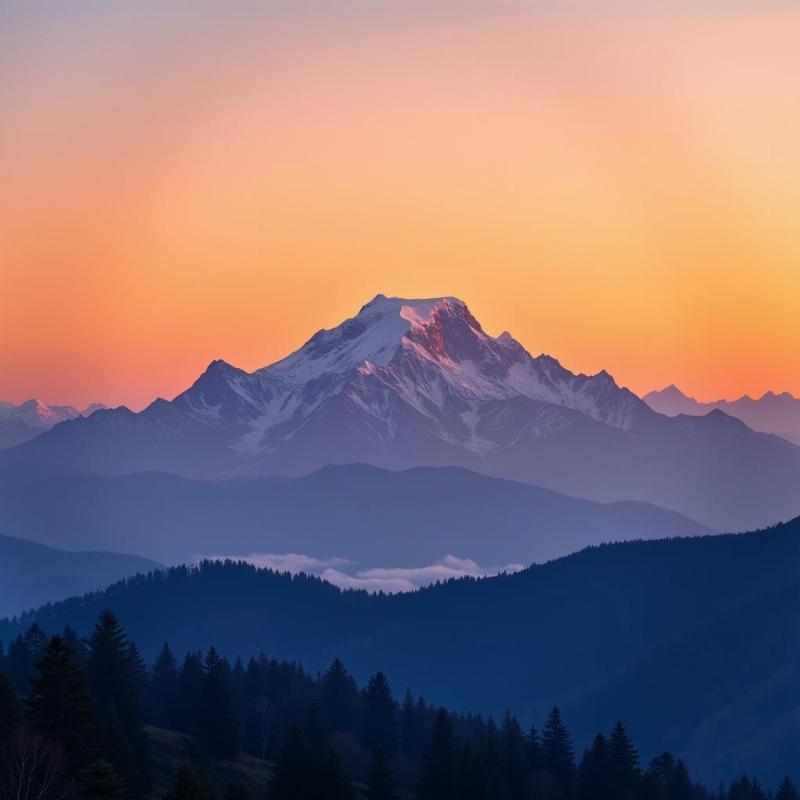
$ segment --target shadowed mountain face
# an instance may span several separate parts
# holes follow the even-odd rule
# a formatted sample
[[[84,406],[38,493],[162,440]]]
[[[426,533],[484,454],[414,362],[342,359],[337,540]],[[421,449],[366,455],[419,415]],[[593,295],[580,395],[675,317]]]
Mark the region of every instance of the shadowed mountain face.
[[[157,577],[135,579],[88,598],[67,601],[15,623],[0,623],[0,640],[7,641],[34,621],[50,631],[73,625],[81,634],[89,631],[101,609],[113,608],[148,658],[168,639],[179,653],[214,643],[227,655],[248,655],[263,649],[272,656],[301,659],[310,670],[322,669],[338,654],[362,679],[382,668],[395,686],[409,686],[437,703],[497,713],[511,707],[531,722],[557,701],[581,748],[592,734],[623,718],[647,758],[668,748],[691,759],[706,782],[739,772],[743,764],[761,778],[775,784],[782,771],[800,769],[796,736],[800,705],[800,578],[800,520],[760,533],[606,545],[509,576],[452,582],[408,595],[380,596],[341,591],[315,578],[281,575],[239,564],[204,564],[200,570],[176,569]]]
[[[637,502],[601,504],[569,497],[525,484],[491,478],[456,468],[420,468],[397,473],[363,465],[330,466],[307,477],[211,481],[193,480],[155,473],[118,476],[66,475],[42,468],[0,468],[0,525],[6,531],[60,546],[135,552],[169,563],[188,561],[200,554],[300,553],[323,559],[346,559],[361,567],[425,567],[449,554],[473,560],[483,566],[541,562],[604,541],[700,534],[708,529],[676,513]]]
[[[335,329],[317,332],[298,352],[251,374],[216,360],[191,387],[172,401],[158,400],[138,415],[122,407],[67,422],[7,453],[5,458],[35,460],[112,473],[155,469],[193,477],[306,474],[328,464],[361,462],[389,468],[454,465],[599,501],[641,500],[672,509],[717,529],[742,529],[789,518],[800,512],[800,447],[754,431],[718,411],[706,417],[663,417],[603,372],[590,376],[573,374],[548,355],[533,357],[507,333],[495,338],[486,334],[463,302],[456,299],[406,300],[379,296]]]
[[[787,392],[779,394],[768,392],[756,399],[745,395],[734,401],[720,400],[704,403],[685,395],[677,386],[672,385],[662,390],[648,393],[643,399],[654,410],[669,417],[681,414],[697,416],[705,415],[714,410],[719,410],[742,421],[754,430],[778,435],[796,444],[800,444],[800,399]]]
[[[158,563],[137,556],[104,552],[69,552],[21,539],[0,534],[0,617],[19,613],[44,604],[105,587],[121,578],[161,568]]]

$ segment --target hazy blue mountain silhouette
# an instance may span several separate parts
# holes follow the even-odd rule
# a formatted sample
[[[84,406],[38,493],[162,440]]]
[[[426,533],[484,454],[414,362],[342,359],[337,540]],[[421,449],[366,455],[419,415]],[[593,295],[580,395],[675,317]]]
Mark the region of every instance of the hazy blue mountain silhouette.
[[[397,473],[363,465],[331,466],[305,477],[202,481],[149,472],[119,476],[97,476],[78,473],[60,474],[50,467],[0,467],[0,527],[10,533],[63,547],[134,552],[168,563],[185,562],[198,555],[247,555],[251,553],[300,553],[320,558],[346,558],[363,567],[424,566],[449,554],[472,559],[484,566],[540,562],[606,541],[698,534],[709,530],[676,513],[638,502],[603,504],[577,499],[526,484],[482,476],[459,468],[418,468]]]
[[[157,562],[134,555],[105,552],[71,552],[57,549],[34,542],[0,534],[0,616],[12,615],[40,606],[45,603],[103,588],[124,577],[161,568]]]

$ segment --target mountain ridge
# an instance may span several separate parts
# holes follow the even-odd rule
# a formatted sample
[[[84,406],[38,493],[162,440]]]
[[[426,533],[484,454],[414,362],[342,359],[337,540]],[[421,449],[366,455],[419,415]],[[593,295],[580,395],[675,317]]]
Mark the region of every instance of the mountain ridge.
[[[634,501],[599,504],[518,482],[484,476],[456,467],[421,467],[395,472],[368,465],[330,465],[303,477],[240,478],[223,481],[197,480],[153,472],[118,476],[99,476],[83,473],[64,473],[31,465],[23,472],[16,465],[0,469],[0,527],[19,536],[29,536],[56,546],[67,540],[71,547],[134,552],[170,564],[205,554],[299,553],[319,559],[345,558],[362,568],[424,567],[448,555],[471,559],[483,566],[540,562],[599,541],[706,533],[709,529],[676,513]]]
[[[720,411],[741,420],[754,430],[776,435],[800,446],[800,399],[785,391],[779,393],[768,391],[755,398],[746,394],[733,401],[723,399],[707,402],[701,402],[687,395],[673,383],[661,390],[652,391],[642,397],[643,401],[656,411],[669,416],[675,416],[679,414],[698,416],[714,411]]]
[[[190,387],[170,401],[159,399],[137,414],[122,408],[61,424],[34,440],[7,452],[3,458],[48,461],[98,472],[119,473],[155,469],[193,477],[306,474],[327,464],[361,462],[392,469],[420,466],[459,466],[493,476],[508,478],[597,501],[640,500],[677,511],[715,529],[748,529],[790,518],[800,511],[800,448],[714,418],[668,418],[658,413],[603,371],[591,376],[572,373],[549,355],[533,356],[507,333],[495,338],[486,333],[463,302],[454,298],[407,300],[379,295],[343,324],[317,333],[288,357],[250,373],[216,359]]]

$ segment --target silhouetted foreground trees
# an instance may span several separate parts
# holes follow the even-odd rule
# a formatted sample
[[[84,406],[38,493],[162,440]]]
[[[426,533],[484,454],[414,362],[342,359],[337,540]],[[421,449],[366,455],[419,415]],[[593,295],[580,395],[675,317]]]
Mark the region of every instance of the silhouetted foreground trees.
[[[337,658],[323,674],[311,675],[298,665],[261,656],[231,663],[212,646],[204,653],[188,653],[179,662],[166,643],[151,666],[146,666],[113,613],[102,612],[89,638],[81,641],[71,629],[49,637],[35,625],[0,651],[0,798],[35,797],[39,800],[119,800],[152,797],[151,762],[145,723],[187,734],[195,742],[196,762],[179,766],[168,800],[398,800],[415,797],[419,800],[800,800],[796,788],[788,776],[772,795],[755,779],[745,775],[712,791],[694,782],[683,762],[667,752],[643,764],[634,742],[620,721],[607,734],[599,733],[579,757],[558,707],[552,709],[541,728],[524,731],[515,715],[507,712],[501,721],[436,708],[407,691],[401,703],[396,700],[384,673],[376,673],[362,690]],[[231,783],[220,794],[204,774],[203,763],[235,760],[242,751],[273,763],[267,798],[255,798],[247,785]]]

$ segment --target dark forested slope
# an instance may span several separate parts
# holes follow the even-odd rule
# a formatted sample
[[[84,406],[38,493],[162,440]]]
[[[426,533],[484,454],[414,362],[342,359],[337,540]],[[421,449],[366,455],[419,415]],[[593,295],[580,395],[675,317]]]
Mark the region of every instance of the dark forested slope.
[[[752,736],[751,723],[773,748],[782,746],[781,728],[797,709],[795,600],[800,547],[800,519],[760,533],[604,545],[517,574],[482,580],[461,580],[402,596],[371,596],[361,592],[343,592],[315,578],[281,575],[240,564],[210,564],[131,579],[95,595],[47,607],[22,621],[0,623],[0,639],[7,640],[35,620],[47,630],[58,630],[68,624],[86,631],[104,606],[114,609],[147,656],[168,639],[180,653],[213,640],[223,652],[246,655],[261,647],[273,656],[299,658],[312,669],[322,668],[336,654],[347,660],[360,678],[384,667],[397,685],[408,685],[455,707],[500,711],[508,706],[534,719],[555,701],[567,706],[578,733],[610,725],[622,706],[636,736],[654,752],[663,746],[705,754],[720,725],[737,710],[737,725],[749,733],[733,736],[708,762],[711,772],[720,758],[727,764]],[[776,702],[754,705],[747,700],[760,691]],[[648,713],[636,712],[646,696]]]

